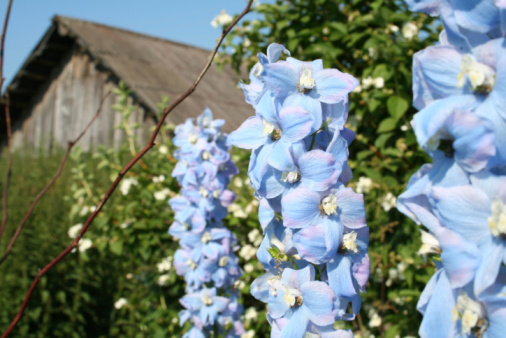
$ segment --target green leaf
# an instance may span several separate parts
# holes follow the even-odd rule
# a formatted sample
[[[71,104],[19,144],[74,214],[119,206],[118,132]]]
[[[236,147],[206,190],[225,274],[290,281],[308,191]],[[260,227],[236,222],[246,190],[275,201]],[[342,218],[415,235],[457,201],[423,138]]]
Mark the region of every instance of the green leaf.
[[[381,149],[384,148],[385,143],[389,140],[388,139],[394,135],[393,133],[384,133],[386,134],[378,135],[380,136],[376,139],[375,144],[376,147]]]
[[[110,243],[109,247],[111,252],[119,256],[121,256],[123,251],[123,243],[121,240],[117,240],[111,243]]]
[[[386,83],[392,76],[393,74],[393,69],[391,65],[384,64],[380,64],[375,67],[375,68],[372,74],[373,79],[374,78],[379,77],[383,77]]]
[[[408,101],[403,98],[395,95],[388,98],[387,103],[387,109],[388,111],[391,116],[398,120],[399,119],[405,114],[409,107],[409,105]]]
[[[389,132],[395,129],[396,125],[398,120],[394,118],[385,118],[380,124],[377,130],[378,133],[382,133]]]

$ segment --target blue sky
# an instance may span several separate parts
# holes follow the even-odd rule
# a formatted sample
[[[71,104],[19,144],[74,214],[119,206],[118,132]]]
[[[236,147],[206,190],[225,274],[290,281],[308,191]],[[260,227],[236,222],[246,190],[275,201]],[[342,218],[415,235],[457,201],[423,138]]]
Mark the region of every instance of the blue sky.
[[[74,0],[14,0],[12,7],[5,43],[4,64],[4,88],[8,85],[27,57],[48,28],[54,15],[62,15],[101,23],[147,34],[200,47],[208,49],[212,49],[221,32],[210,25],[211,20],[224,9],[230,14],[240,13],[244,8],[247,2],[243,0]],[[3,25],[8,0],[0,0],[0,20]],[[261,2],[273,2],[264,0]]]

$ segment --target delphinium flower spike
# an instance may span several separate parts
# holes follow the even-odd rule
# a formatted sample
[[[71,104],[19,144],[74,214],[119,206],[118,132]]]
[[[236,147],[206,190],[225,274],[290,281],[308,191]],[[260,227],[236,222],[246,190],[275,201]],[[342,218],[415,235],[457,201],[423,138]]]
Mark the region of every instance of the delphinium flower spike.
[[[174,143],[178,148],[174,154],[178,162],[172,174],[182,186],[180,195],[171,199],[169,203],[175,213],[175,219],[169,230],[170,234],[180,241],[181,248],[175,252],[174,264],[177,274],[185,277],[187,294],[180,301],[185,309],[180,312],[181,325],[190,320],[193,326],[184,337],[207,337],[216,327],[220,331],[215,333],[224,334],[228,337],[238,337],[245,332],[240,319],[242,307],[238,302],[239,295],[233,284],[242,274],[238,259],[234,253],[237,249],[237,241],[234,235],[222,225],[222,220],[227,214],[227,208],[235,200],[235,194],[227,189],[230,178],[238,172],[228,152],[231,147],[227,145],[226,136],[221,130],[224,120],[213,120],[211,110],[207,109],[197,118],[195,126],[194,119],[189,119],[183,124],[176,127]]]
[[[290,53],[280,44],[270,44],[266,55],[258,53],[258,62],[250,72],[250,85],[242,85],[248,103],[255,109],[255,114],[229,135],[229,142],[238,147],[252,150],[248,174],[256,196],[259,200],[259,218],[265,236],[257,254],[267,272],[254,281],[251,287],[252,296],[268,304],[268,319],[272,326],[272,336],[290,337],[319,336],[353,336],[350,331],[334,329],[335,320],[353,320],[360,309],[360,292],[364,292],[369,275],[368,232],[362,195],[345,186],[352,176],[348,164],[348,147],[355,134],[345,127],[348,111],[348,93],[359,85],[356,79],[335,69],[323,69],[322,60],[303,62],[290,57],[283,61],[278,61],[280,55]]]
[[[419,332],[422,337],[501,337],[506,331],[506,299],[504,295],[506,284],[506,166],[506,15],[504,1],[481,0],[473,1],[446,1],[406,0],[412,10],[422,11],[434,16],[439,15],[444,28],[438,45],[429,47],[415,54],[413,64],[413,82],[414,106],[420,110],[414,117],[412,124],[419,144],[433,158],[433,163],[424,165],[410,180],[406,191],[398,199],[397,208],[430,231],[422,234],[422,253],[439,256],[435,261],[437,271],[427,285],[418,303],[418,309],[424,316]]]

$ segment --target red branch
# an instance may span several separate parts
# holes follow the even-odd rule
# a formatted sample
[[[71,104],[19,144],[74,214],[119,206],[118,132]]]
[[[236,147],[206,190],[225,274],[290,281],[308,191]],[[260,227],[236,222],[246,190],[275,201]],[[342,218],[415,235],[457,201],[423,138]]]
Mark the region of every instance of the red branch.
[[[9,106],[9,98],[7,92],[6,95],[5,112],[7,131],[8,155],[8,161],[6,177],[5,184],[2,197],[3,201],[2,206],[3,213],[2,222],[0,226],[0,240],[3,233],[7,222],[8,216],[7,206],[8,190],[10,180],[12,164],[11,137],[11,130]],[[10,15],[12,0],[9,1],[6,14],[1,37],[0,46],[0,93],[3,85],[3,63],[4,45],[8,22]]]
[[[102,99],[96,112],[94,116],[88,124],[82,131],[78,137],[74,140],[68,142],[67,150],[63,157],[61,161],[58,169],[56,173],[53,177],[43,189],[38,193],[24,217],[18,226],[15,233],[10,241],[8,246],[4,255],[0,260],[0,265],[5,261],[8,256],[24,225],[32,213],[35,207],[39,201],[60,176],[65,165],[72,150],[76,143],[81,139],[91,126],[98,117],[102,109],[103,104],[106,98],[109,96],[110,92],[108,92]]]
[[[167,116],[182,102],[190,95],[194,92],[197,86],[211,65],[216,54],[224,38],[243,16],[248,13],[252,4],[253,0],[249,0],[246,7],[222,33],[206,64],[203,69],[189,89],[184,93],[170,106],[164,110],[160,119],[155,128],[147,145],[119,172],[117,177],[100,202],[97,207],[84,224],[80,232],[68,247],[64,250],[51,262],[38,272],[31,285],[17,314],[1,338],[4,338],[8,336],[21,318],[31,296],[41,277],[45,275],[48,271],[58,263],[77,246],[79,241],[87,231],[90,225],[97,215],[102,209],[104,205],[109,199],[123,177],[155,144],[155,139],[159,132]]]
[[[5,183],[2,198],[2,207],[3,213],[2,222],[0,226],[0,240],[4,230],[7,223],[8,217],[8,210],[7,206],[8,196],[8,187],[9,187],[12,168],[12,160],[11,137],[11,133],[10,110],[10,99],[7,91],[5,94],[5,115],[7,132],[8,156],[7,169]],[[0,262],[1,265],[1,259]]]

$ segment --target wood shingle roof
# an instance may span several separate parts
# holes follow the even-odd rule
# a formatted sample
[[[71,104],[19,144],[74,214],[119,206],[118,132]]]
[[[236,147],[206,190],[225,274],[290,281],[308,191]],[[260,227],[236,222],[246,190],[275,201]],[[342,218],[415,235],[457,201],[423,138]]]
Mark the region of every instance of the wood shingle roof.
[[[189,88],[208,60],[210,51],[101,24],[56,15],[52,20],[53,24],[31,54],[6,90],[10,92],[12,108],[22,107],[30,96],[44,81],[52,66],[58,62],[67,47],[76,44],[92,56],[96,63],[127,84],[139,102],[154,112],[158,110],[157,105],[163,95],[169,95],[172,101],[176,99]],[[221,72],[213,64],[194,93],[172,112],[168,118],[169,122],[176,124],[182,123],[186,118],[198,116],[206,106],[210,107],[215,118],[226,119],[225,130],[230,131],[235,129],[248,117],[254,114],[253,108],[244,102],[244,95],[237,85],[237,76],[233,70],[225,66]]]

